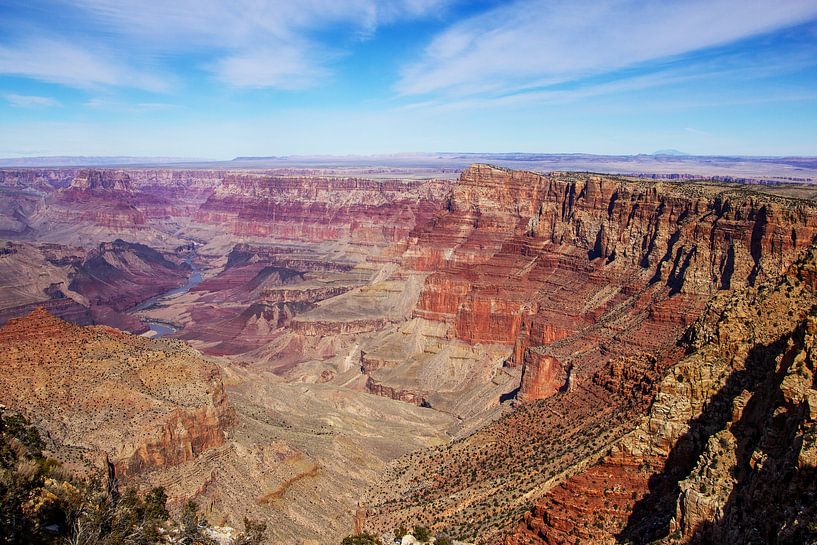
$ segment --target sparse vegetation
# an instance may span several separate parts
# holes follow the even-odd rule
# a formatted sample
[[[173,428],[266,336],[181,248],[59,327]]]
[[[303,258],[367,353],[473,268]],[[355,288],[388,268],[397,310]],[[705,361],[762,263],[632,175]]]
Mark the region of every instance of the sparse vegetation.
[[[422,526],[415,526],[413,530],[412,534],[418,541],[425,542],[429,541],[431,538],[431,532],[426,528]]]
[[[381,541],[376,537],[364,532],[353,536],[348,536],[342,540],[341,545],[381,545]]]
[[[178,522],[173,521],[167,508],[167,496],[163,488],[157,487],[142,495],[130,487],[120,494],[115,482],[106,482],[99,476],[85,479],[77,478],[55,461],[43,455],[43,442],[37,429],[23,415],[5,415],[0,405],[0,545],[155,545],[168,543],[210,545],[216,543],[209,537],[207,522],[192,501],[187,503]],[[244,519],[245,530],[232,541],[232,545],[261,545],[267,525]]]

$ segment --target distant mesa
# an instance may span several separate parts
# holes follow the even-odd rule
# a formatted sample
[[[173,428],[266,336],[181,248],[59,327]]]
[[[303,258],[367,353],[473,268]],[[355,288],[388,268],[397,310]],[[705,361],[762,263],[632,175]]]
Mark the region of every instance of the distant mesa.
[[[69,187],[74,189],[85,190],[102,190],[125,191],[130,191],[131,187],[131,182],[130,177],[125,171],[111,171],[93,170],[89,169],[80,171]]]
[[[653,153],[654,156],[674,156],[678,157],[683,156],[691,156],[688,153],[680,151],[676,149],[661,149],[663,150],[658,150]]]
[[[288,158],[287,156],[238,156],[231,160],[234,162],[251,161],[267,161],[284,160]]]

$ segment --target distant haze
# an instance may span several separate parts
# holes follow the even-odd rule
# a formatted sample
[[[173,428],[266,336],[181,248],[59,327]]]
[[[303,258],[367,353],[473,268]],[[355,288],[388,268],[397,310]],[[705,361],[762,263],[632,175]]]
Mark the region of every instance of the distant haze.
[[[544,172],[557,170],[574,171],[586,171],[665,178],[715,177],[725,179],[779,182],[796,182],[817,183],[817,157],[750,157],[728,156],[690,156],[674,150],[664,150],[651,154],[611,156],[584,154],[468,153],[408,153],[384,155],[308,156],[241,156],[228,161],[214,161],[165,157],[45,157],[0,159],[0,168],[91,167],[142,167],[232,169],[312,168],[345,171],[363,171],[370,169],[411,173],[415,175],[438,176],[442,174],[453,174],[475,163],[488,163],[505,167]]]
[[[479,0],[308,0],[297,2],[278,0],[147,0],[137,3],[125,0],[6,0],[0,4],[0,157],[80,156],[201,157],[225,161],[237,156],[392,154],[403,151],[466,150],[581,152],[609,155],[646,153],[708,155],[817,156],[817,3],[813,0],[687,0],[682,2],[641,0]]]

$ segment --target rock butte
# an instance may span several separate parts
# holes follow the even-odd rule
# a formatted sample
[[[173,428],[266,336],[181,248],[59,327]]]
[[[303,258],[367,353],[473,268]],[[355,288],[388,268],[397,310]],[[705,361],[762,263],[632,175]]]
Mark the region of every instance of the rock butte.
[[[746,540],[753,515],[765,521],[761,532],[799,536],[795,519],[753,499],[803,497],[814,488],[812,431],[814,335],[816,206],[791,189],[699,181],[666,182],[587,173],[537,174],[475,164],[456,180],[346,176],[334,172],[177,170],[168,169],[0,171],[0,191],[16,206],[0,205],[0,281],[0,339],[3,368],[1,402],[28,413],[50,436],[50,449],[80,468],[107,457],[126,480],[168,486],[175,502],[192,495],[207,505],[209,517],[235,524],[245,514],[269,519],[277,543],[297,538],[336,542],[353,524],[376,532],[419,523],[482,543],[540,543]],[[104,324],[139,333],[145,330],[142,318],[171,323],[178,339],[151,341],[92,324]],[[135,305],[186,283],[191,261],[203,272],[203,282],[135,313]]]

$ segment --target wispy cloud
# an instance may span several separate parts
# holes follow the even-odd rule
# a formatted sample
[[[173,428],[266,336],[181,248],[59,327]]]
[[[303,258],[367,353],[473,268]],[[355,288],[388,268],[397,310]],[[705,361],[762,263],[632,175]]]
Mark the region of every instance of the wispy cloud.
[[[698,129],[691,127],[686,127],[684,130],[688,133],[700,136],[713,136],[709,132]]]
[[[329,76],[329,70],[316,60],[312,52],[313,48],[305,45],[280,44],[276,47],[256,50],[244,50],[221,58],[207,66],[225,84],[238,87],[275,88],[287,90],[296,90],[311,87],[321,80]]]
[[[178,108],[176,104],[161,102],[139,102],[135,103],[125,102],[104,97],[95,97],[88,100],[84,103],[85,107],[100,110],[115,110],[136,113],[162,111],[172,110]]]
[[[60,102],[51,97],[29,95],[7,94],[5,96],[6,101],[13,106],[25,108],[40,108],[57,107],[62,106]]]
[[[416,97],[399,109],[445,112],[449,111],[485,109],[533,104],[563,105],[606,96],[628,96],[658,89],[684,88],[697,90],[697,95],[707,96],[713,92],[717,94],[717,98],[686,100],[687,107],[710,105],[726,105],[747,100],[765,102],[787,102],[813,99],[815,93],[809,89],[782,89],[774,94],[756,97],[751,84],[761,79],[778,79],[805,66],[817,66],[817,47],[807,46],[796,52],[757,48],[749,55],[742,52],[717,55],[709,58],[659,63],[648,70],[625,70],[606,74],[602,77],[577,77],[573,80],[548,83],[538,80],[513,88],[464,94],[444,93]],[[648,106],[643,102],[637,102],[634,107],[641,109]],[[737,98],[748,94],[750,98]]]
[[[395,89],[404,96],[437,93],[460,96],[499,93],[569,81],[728,43],[802,23],[817,18],[817,4],[812,0],[689,0],[684,2],[635,0],[570,1],[566,0],[518,0],[454,25],[436,36],[427,47],[421,59],[405,67]]]
[[[36,38],[22,41],[13,45],[0,45],[0,74],[8,74],[81,88],[91,88],[102,85],[113,86],[123,86],[152,91],[163,91],[167,89],[167,82],[159,76],[137,69],[114,57],[105,55],[64,40]]]
[[[193,52],[205,58],[200,67],[210,72],[222,82],[238,87],[267,87],[285,89],[299,89],[313,85],[329,73],[328,61],[338,56],[333,44],[323,43],[311,34],[339,24],[361,35],[370,34],[382,25],[403,19],[435,16],[451,0],[303,0],[296,2],[289,0],[178,0],[171,2],[164,0],[145,0],[137,6],[129,0],[61,0],[66,7],[77,8],[108,31],[112,30],[124,39],[124,45],[138,48],[145,55],[164,57]]]

